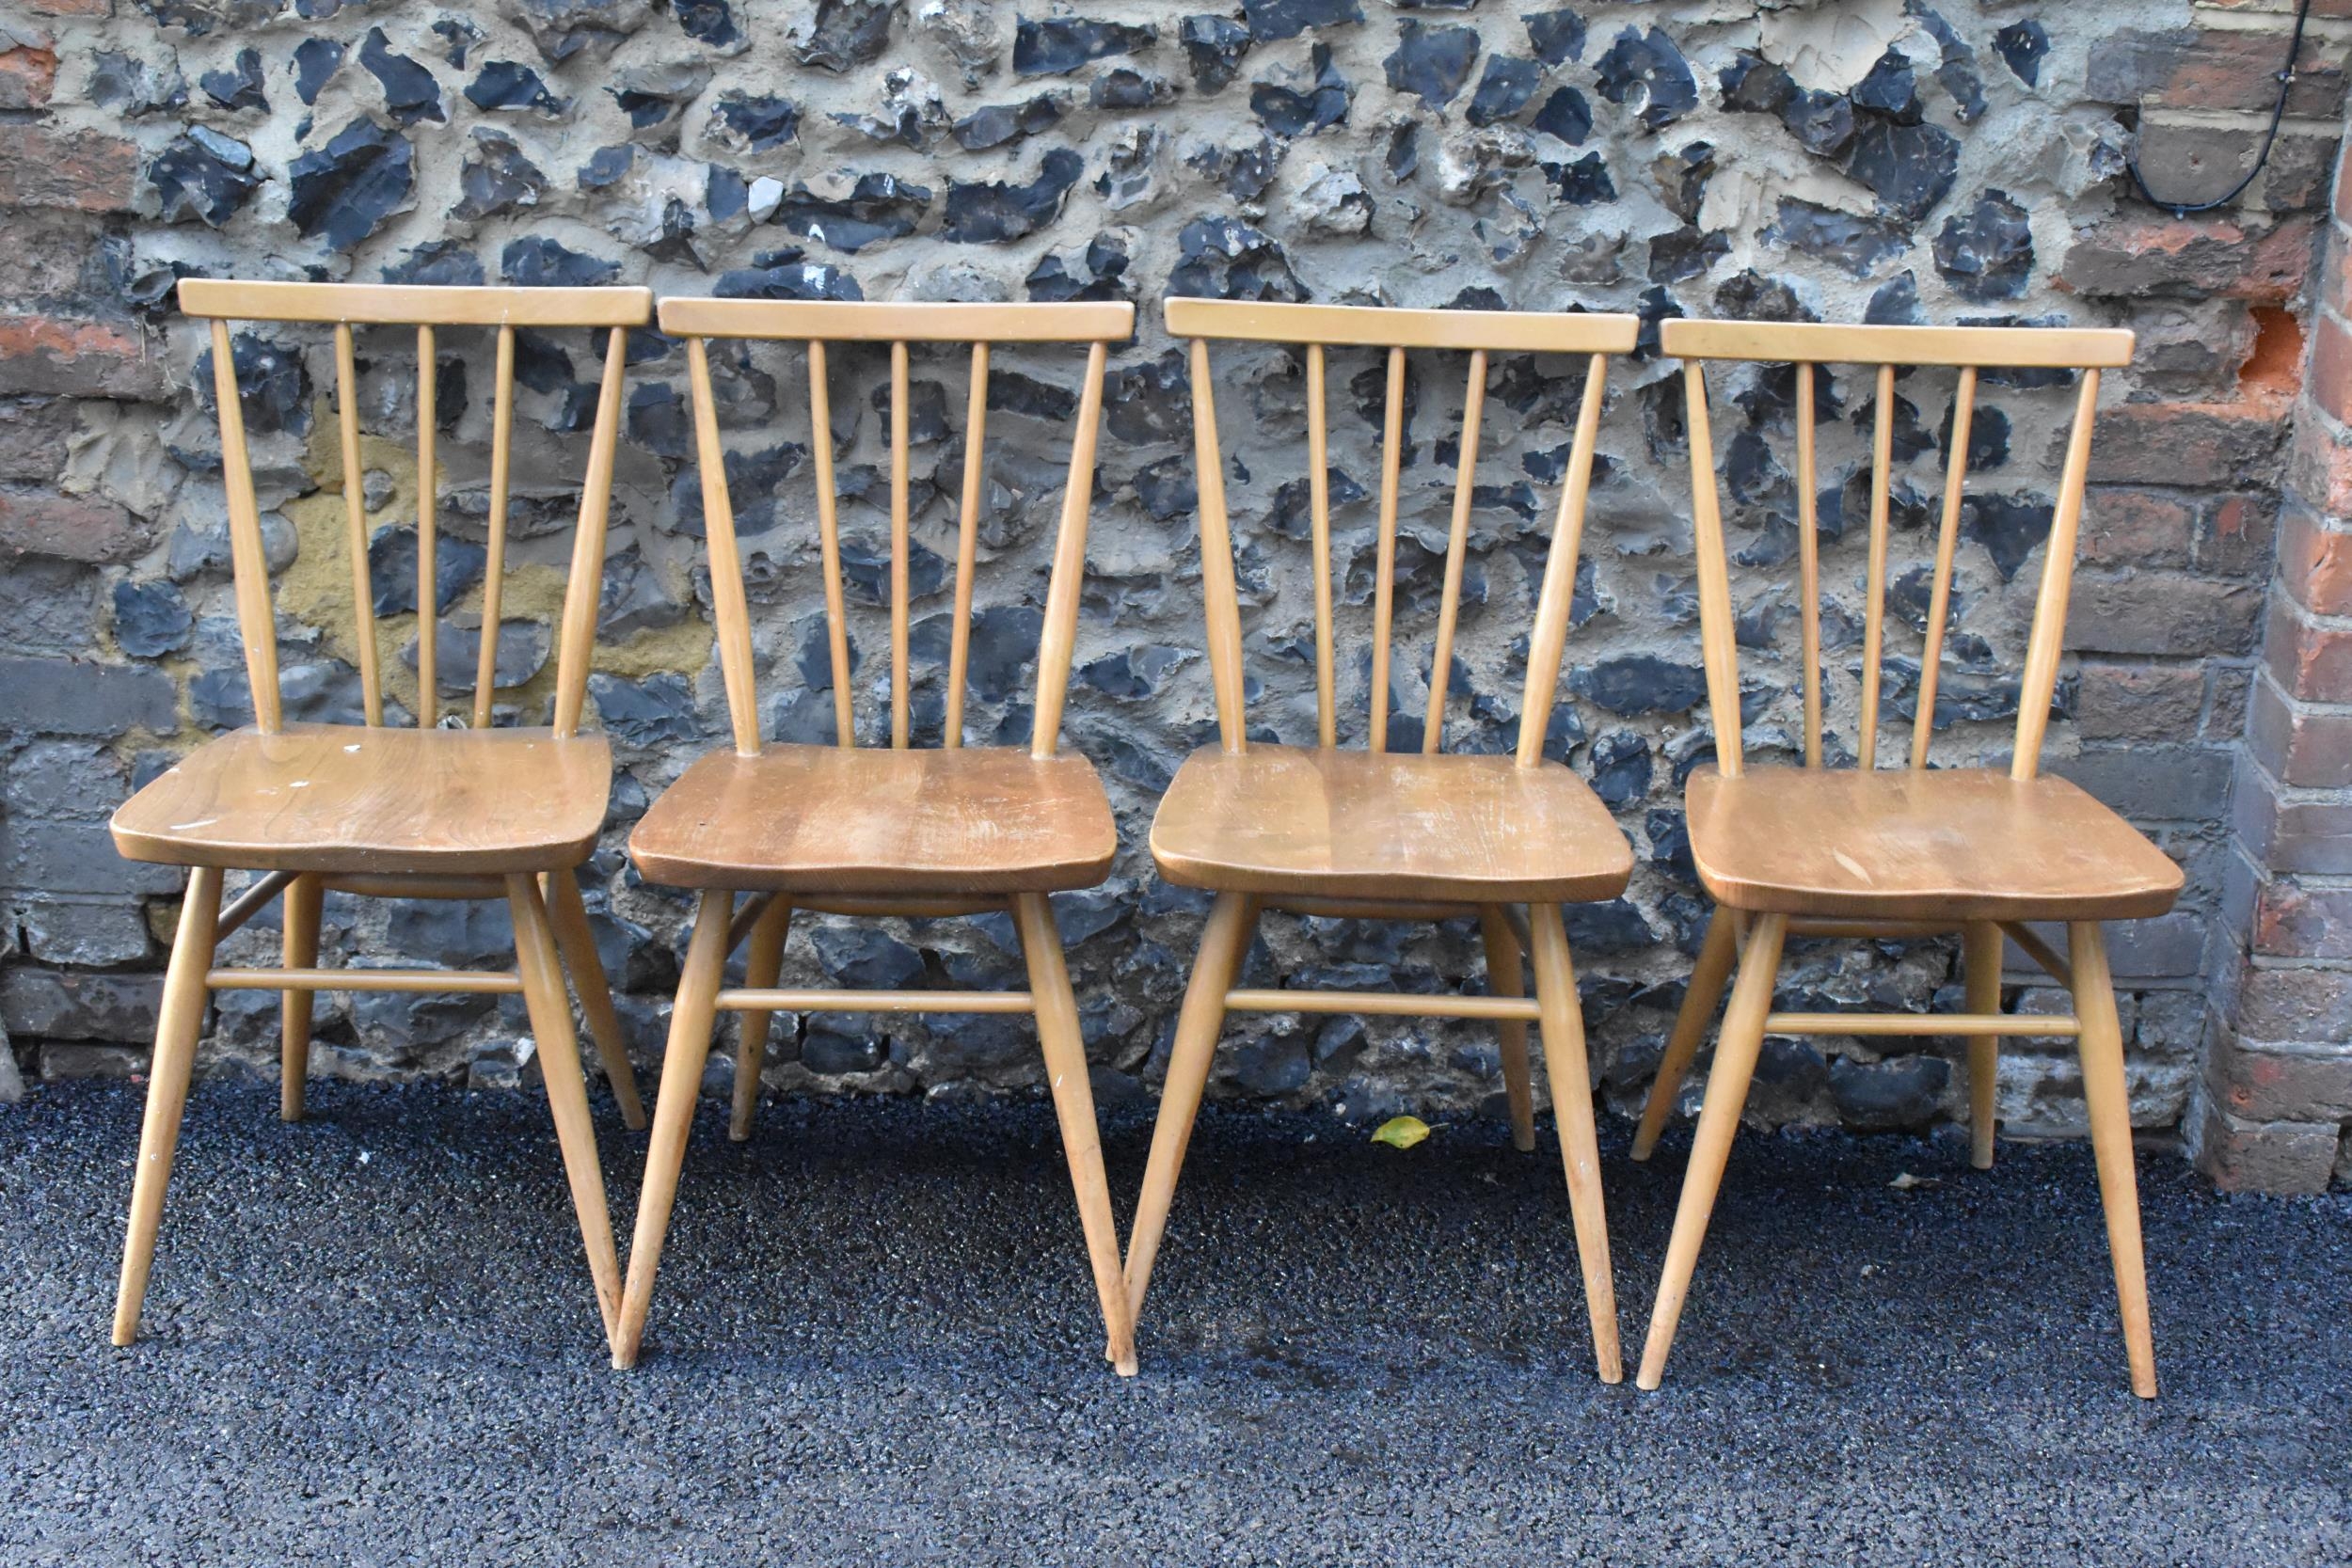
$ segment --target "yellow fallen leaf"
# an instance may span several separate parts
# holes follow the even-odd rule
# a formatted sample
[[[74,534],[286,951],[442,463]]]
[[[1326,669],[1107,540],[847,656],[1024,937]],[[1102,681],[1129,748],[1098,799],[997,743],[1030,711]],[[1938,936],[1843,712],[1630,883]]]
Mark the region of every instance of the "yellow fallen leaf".
[[[1373,1141],[1402,1149],[1409,1148],[1427,1139],[1431,1132],[1430,1127],[1418,1117],[1407,1115],[1393,1117],[1383,1123],[1373,1134]]]

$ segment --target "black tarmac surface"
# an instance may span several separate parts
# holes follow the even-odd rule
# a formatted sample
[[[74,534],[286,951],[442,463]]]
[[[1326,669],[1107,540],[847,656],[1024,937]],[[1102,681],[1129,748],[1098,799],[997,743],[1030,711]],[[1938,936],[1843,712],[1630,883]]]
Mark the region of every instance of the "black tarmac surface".
[[[1400,1563],[2339,1564],[2352,1562],[2352,1199],[2217,1198],[2173,1156],[2141,1158],[2163,1398],[2129,1396],[2089,1148],[2005,1145],[1995,1172],[1970,1172],[1963,1141],[1749,1136],[1739,1145],[1663,1392],[1596,1383],[1555,1146],[1518,1156],[1498,1126],[1455,1125],[1403,1153],[1327,1119],[1213,1109],[1203,1117],[1143,1326],[1141,1378],[1110,1372],[1049,1109],[898,1102],[769,1104],[751,1144],[728,1145],[716,1103],[699,1122],[641,1368],[610,1370],[540,1097],[314,1084],[308,1124],[281,1126],[268,1085],[200,1084],[172,1191],[141,1345],[105,1342],[140,1107],[132,1085],[62,1085],[0,1113],[0,1564]],[[1688,1136],[1633,1166],[1618,1124],[1604,1126],[1605,1170],[1629,1369],[1638,1353]],[[1122,1226],[1150,1132],[1131,1111],[1105,1118]],[[643,1148],[606,1110],[598,1123],[625,1234]]]

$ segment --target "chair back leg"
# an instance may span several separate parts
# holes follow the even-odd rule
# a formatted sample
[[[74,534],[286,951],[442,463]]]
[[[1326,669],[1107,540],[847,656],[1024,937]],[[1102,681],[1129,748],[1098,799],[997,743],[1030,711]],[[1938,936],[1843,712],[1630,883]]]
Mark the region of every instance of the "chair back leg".
[[[1999,1043],[1998,1036],[1979,1036],[1968,1038],[1968,1072],[1971,1112],[1971,1156],[1974,1168],[1990,1169],[1994,1163]],[[1963,961],[1966,1011],[1981,1015],[2000,1012],[2003,935],[1997,924],[1973,921],[1963,931]]]
[[[1534,1148],[1534,1108],[1527,1025],[1520,1020],[1504,1020],[1498,1022],[1500,1050],[1514,1145],[1520,1153]],[[1502,906],[1481,906],[1479,917],[1488,973],[1488,989],[1492,995],[1510,997],[1525,996],[1521,952],[1518,935]]]
[[[772,1013],[767,1010],[748,1009],[739,1014],[728,1138],[739,1142],[748,1140],[756,1110],[760,1079]],[[792,910],[788,900],[778,895],[762,910],[751,931],[746,958],[747,986],[756,989],[773,988],[779,979]]]
[[[577,990],[599,1055],[600,1064],[628,1128],[635,1132],[646,1127],[646,1117],[628,1052],[628,1039],[613,1002],[610,982],[597,953],[577,871],[558,870],[545,876],[546,907],[560,952]]]
[[[281,991],[281,1119],[290,1122],[301,1121],[306,1112],[306,1086],[312,1037],[315,993],[306,989]],[[306,969],[317,966],[325,883],[319,876],[311,874],[295,878],[283,890],[281,951],[286,968]]]
[[[1737,955],[1735,922],[1729,911],[1717,909],[1710,921],[1632,1142],[1630,1155],[1637,1162],[1647,1160],[1678,1098],[1700,1042],[1720,1004]]]

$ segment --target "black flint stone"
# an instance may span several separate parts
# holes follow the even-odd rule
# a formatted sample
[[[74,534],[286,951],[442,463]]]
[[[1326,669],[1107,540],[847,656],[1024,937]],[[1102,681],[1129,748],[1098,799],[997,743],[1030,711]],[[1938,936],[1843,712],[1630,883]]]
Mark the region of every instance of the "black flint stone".
[[[1254,42],[1251,29],[1224,16],[1194,15],[1184,17],[1179,24],[1178,40],[1184,51],[1196,87],[1202,93],[1215,93],[1229,84],[1238,72],[1242,59]]]
[[[346,50],[341,41],[319,37],[303,40],[294,49],[295,88],[298,97],[305,105],[314,105],[320,93],[343,61]]]
[[[1531,100],[1541,78],[1540,67],[1534,60],[1503,55],[1489,55],[1466,114],[1467,122],[1476,127],[1490,124],[1517,114]]]
[[[1765,232],[1767,241],[1827,261],[1856,277],[1867,277],[1880,261],[1902,252],[1908,244],[1901,232],[1877,220],[1854,216],[1796,198],[1782,198],[1773,222]]]
[[[248,48],[238,53],[230,69],[206,72],[199,77],[199,85],[207,95],[222,108],[233,111],[248,109],[267,111],[268,105],[263,87],[262,68],[259,50]]]
[[[1546,64],[1555,66],[1581,58],[1587,36],[1586,24],[1581,16],[1571,10],[1560,9],[1526,15],[1524,24],[1531,46],[1538,58]]]
[[[1349,84],[1332,63],[1329,46],[1317,43],[1311,52],[1311,66],[1314,72],[1314,87],[1306,92],[1266,81],[1253,86],[1250,100],[1252,113],[1271,135],[1292,139],[1347,123],[1349,105]]]
[[[1234,217],[1200,217],[1185,225],[1178,236],[1183,259],[1170,274],[1169,292],[1173,294],[1233,299],[1302,301],[1309,293],[1299,283],[1279,245],[1271,238]]]
[[[1646,799],[1654,771],[1649,742],[1637,732],[1617,729],[1595,740],[1589,760],[1590,784],[1602,801],[1614,810]]]
[[[1720,231],[1704,233],[1692,226],[1651,238],[1646,277],[1653,283],[1677,283],[1704,273],[1730,251],[1729,236]]]
[[[2049,37],[2038,20],[2026,19],[2004,26],[1994,36],[1994,46],[2015,75],[2029,86],[2038,86],[2040,66],[2051,48]]]
[[[161,196],[161,217],[167,223],[196,218],[215,229],[234,214],[262,182],[254,171],[250,149],[206,127],[197,126],[176,138],[151,164],[146,175]]]
[[[1062,94],[1041,93],[1019,104],[985,105],[954,123],[951,135],[967,150],[977,151],[1012,144],[1049,129],[1060,121],[1067,110],[1068,99]]]
[[[1686,61],[1666,34],[1654,25],[1645,35],[1629,25],[1596,64],[1599,93],[1613,103],[1638,109],[1638,118],[1644,128],[1655,132],[1698,106],[1696,83]]]
[[[1867,1065],[1839,1057],[1830,1063],[1829,1085],[1842,1125],[1865,1131],[1890,1132],[1923,1125],[1938,1115],[1951,1074],[1951,1064],[1940,1056],[1910,1055]]]
[[[1067,193],[1083,172],[1084,161],[1080,154],[1064,147],[1047,151],[1036,180],[1023,186],[1001,182],[949,182],[941,234],[955,243],[997,243],[1023,238],[1050,223],[1057,215]]]
[[[512,140],[492,128],[477,126],[474,133],[478,154],[465,163],[460,171],[460,198],[450,215],[462,221],[471,221],[515,207],[532,204],[547,188],[547,179]]]
[[[168,579],[142,581],[125,579],[115,586],[113,596],[115,639],[119,649],[135,657],[154,657],[178,650],[188,642],[194,620],[180,589]]]
[[[1915,71],[1908,58],[1891,46],[1850,92],[1854,106],[1903,121],[1915,121],[1920,116]]]
[[[1261,42],[1290,39],[1308,29],[1361,24],[1365,19],[1358,0],[1243,0],[1243,16],[1249,35]]]
[[[1164,77],[1122,67],[1109,70],[1097,75],[1089,85],[1089,102],[1094,108],[1114,112],[1130,111],[1157,106],[1173,101],[1178,94],[1177,87]]]
[[[1846,165],[1848,174],[1873,191],[1888,210],[1914,222],[1932,209],[1950,190],[1957,173],[1959,141],[1941,127],[1923,123],[1911,126],[1875,119],[1856,132]]]
[[[487,60],[475,79],[465,88],[465,96],[476,108],[485,111],[532,109],[551,116],[562,115],[567,104],[551,94],[535,70],[517,62],[506,60]]]
[[[1654,166],[1661,198],[1670,210],[1688,222],[1695,222],[1703,204],[1707,183],[1718,166],[1712,143],[1695,141],[1661,158]]]
[[[466,68],[471,47],[481,41],[485,36],[477,26],[464,19],[446,16],[433,23],[431,31],[444,41],[443,58],[458,71]]]
[[[1855,133],[1853,104],[1843,95],[1802,89],[1790,96],[1780,111],[1783,123],[1807,150],[1820,156],[1834,156],[1847,147]]]
[[[1785,69],[1749,51],[1741,51],[1719,75],[1719,86],[1725,109],[1740,112],[1780,114],[1799,90]]]
[[[511,241],[501,253],[501,274],[508,283],[528,287],[586,287],[609,284],[619,275],[619,264],[568,249],[558,242],[539,235]]]
[[[1542,163],[1538,166],[1551,182],[1560,199],[1575,206],[1586,206],[1614,200],[1618,195],[1600,152],[1595,151],[1568,163]]]
[[[398,261],[382,269],[382,280],[388,283],[447,286],[482,286],[486,277],[480,259],[453,240],[437,240],[421,244]],[[569,368],[566,362],[564,378],[569,379]],[[518,346],[526,335],[517,334]]]
[[[623,143],[597,149],[575,174],[576,188],[584,191],[607,189],[627,178],[638,159],[641,150],[634,143]]]
[[[727,91],[719,98],[711,111],[711,131],[722,140],[745,150],[761,150],[796,140],[801,115],[795,103],[778,97]]]
[[[834,249],[852,255],[868,245],[911,233],[930,204],[931,190],[903,182],[891,173],[868,173],[859,176],[848,198],[825,198],[812,195],[805,184],[797,184],[779,205],[772,220],[793,233],[816,240]]]
[[[2030,555],[2047,539],[2055,510],[2049,498],[2032,494],[1970,494],[1963,502],[1963,536],[1983,544],[2005,582],[2014,578]]]
[[[1989,189],[1967,214],[1948,217],[1933,244],[1936,271],[1963,297],[1978,302],[2017,297],[2025,292],[2035,259],[2028,216],[2025,209],[2001,191]]]
[[[521,22],[546,60],[559,65],[585,48],[608,55],[643,23],[646,12],[612,0],[508,0],[500,8],[509,18]]]
[[[815,22],[807,42],[795,50],[799,63],[842,73],[880,58],[888,45],[893,6],[885,0],[818,0]]]
[[[1406,19],[1401,24],[1397,49],[1384,59],[1387,84],[1393,89],[1417,95],[1430,107],[1440,107],[1453,99],[1464,85],[1480,48],[1479,33],[1466,26],[1425,28],[1418,20]]]
[[[372,28],[362,43],[359,54],[360,64],[376,78],[384,92],[387,111],[396,124],[405,127],[423,120],[445,121],[438,84],[430,71],[414,59],[392,52],[382,27]]]
[[[1533,128],[1556,137],[1571,146],[1581,146],[1592,131],[1593,118],[1589,103],[1575,87],[1563,86],[1554,89],[1531,121]]]
[[[796,259],[722,273],[713,284],[713,292],[718,297],[819,301],[858,301],[865,298],[857,280],[838,267]]]
[[[1866,308],[1864,319],[1867,325],[1918,325],[1923,322],[1915,278],[1913,273],[1907,271],[1877,289]]]
[[[1715,313],[1733,319],[1770,322],[1803,322],[1816,319],[1799,300],[1792,286],[1785,280],[1764,276],[1750,268],[1726,280],[1717,291],[1714,298]],[[1828,386],[1827,375],[1816,376],[1817,388]]]
[[[304,237],[324,237],[332,249],[348,250],[369,236],[409,198],[415,182],[415,152],[410,143],[396,132],[363,118],[345,126],[322,149],[302,153],[290,165],[288,216]]]
[[[1090,62],[1113,55],[1133,54],[1156,42],[1157,29],[1152,26],[1134,26],[1067,17],[1022,18],[1017,23],[1013,58],[1014,73],[1021,77],[1070,74]]]
[[[682,30],[697,41],[713,48],[726,48],[741,40],[741,35],[726,0],[673,0],[673,8]]]

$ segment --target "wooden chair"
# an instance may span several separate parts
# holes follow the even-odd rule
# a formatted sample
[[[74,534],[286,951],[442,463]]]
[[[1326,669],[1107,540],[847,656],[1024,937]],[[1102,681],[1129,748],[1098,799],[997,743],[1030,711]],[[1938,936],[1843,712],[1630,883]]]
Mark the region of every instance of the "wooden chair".
[[[1999,1037],[2074,1037],[2077,1041],[2135,1393],[2155,1394],[2122,1040],[2100,922],[2164,913],[2184,882],[2176,864],[2121,818],[2070,783],[2037,775],[2054,696],[2102,369],[2128,364],[2134,341],[2130,331],[1822,325],[1675,321],[1664,325],[1664,351],[1683,358],[1705,665],[1717,762],[1689,778],[1686,801],[1692,856],[1704,887],[1729,918],[1712,920],[1634,1141],[1634,1159],[1648,1156],[1736,963],[1738,972],[1715,1053],[1638,1381],[1657,1388],[1765,1035],[1968,1037],[1974,1164],[1991,1165]],[[1979,369],[2078,373],[2074,416],[2024,662],[2009,767],[1928,768]],[[1738,650],[1708,407],[1704,362],[1720,358],[1794,366],[1804,766],[1747,768],[1743,764]],[[1872,464],[1855,769],[1825,768],[1816,469],[1816,367],[1826,362],[1875,367]],[[1907,768],[1877,768],[1897,370],[1908,367],[1958,367],[1958,384]],[[1787,938],[1915,937],[1957,931],[1963,937],[1966,1014],[1774,1013],[1772,991]],[[2073,993],[2074,1017],[2007,1015],[2000,1010],[2004,934]],[[2063,959],[2026,927],[2026,921],[2065,922],[2071,955]]]
[[[1150,842],[1166,879],[1216,894],[1181,1011],[1126,1265],[1128,1300],[1140,1312],[1225,1015],[1229,1010],[1476,1018],[1497,1022],[1515,1143],[1534,1147],[1526,1024],[1540,1022],[1600,1377],[1621,1379],[1613,1285],[1581,1011],[1559,902],[1614,898],[1630,878],[1631,850],[1602,803],[1577,774],[1541,755],[1565,646],[1609,355],[1633,349],[1639,323],[1629,315],[1505,313],[1234,303],[1185,298],[1167,302],[1168,332],[1188,341],[1207,641],[1221,741],[1184,761],[1156,813]],[[1582,400],[1532,632],[1515,754],[1440,752],[1490,353],[1585,356]],[[1313,748],[1257,743],[1248,735],[1240,617],[1208,345],[1215,339],[1278,344],[1304,354],[1317,733]],[[1466,401],[1421,750],[1399,755],[1387,747],[1407,349],[1469,351]],[[1364,749],[1341,750],[1336,705],[1326,349],[1385,349],[1385,424],[1372,627],[1370,714]],[[1232,989],[1262,911],[1381,920],[1478,919],[1487,956],[1491,996]],[[1534,966],[1534,998],[1523,996],[1522,949]]]
[[[113,1334],[118,1346],[135,1338],[209,992],[231,988],[282,992],[281,1115],[301,1117],[317,990],[516,993],[524,996],[607,1334],[618,1301],[619,1273],[563,968],[569,964],[614,1094],[632,1128],[644,1118],[574,870],[591,854],[605,816],[612,767],[606,739],[579,732],[597,609],[622,400],[626,329],[650,321],[651,293],[641,288],[522,289],[188,280],[179,286],[183,311],[210,321],[212,372],[220,425],[236,607],[255,722],[201,746],[119,807],[111,825],[118,850],[131,860],[191,867],[164,990]],[[333,325],[355,652],[366,724],[286,722],[279,686],[276,622],[230,331],[230,320]],[[516,329],[606,328],[603,377],[565,593],[550,727],[493,727],[494,666],[505,555]],[[388,726],[370,571],[354,327],[413,325],[418,359],[417,727]],[[437,326],[495,327],[496,348],[487,549],[474,697],[444,718],[437,652]],[[330,890],[370,897],[506,900],[516,930],[516,972],[316,967],[323,896]],[[282,894],[284,968],[212,968],[215,946]],[[266,872],[223,909],[223,872],[233,867]]]
[[[1133,1373],[1132,1336],[1078,1015],[1048,895],[1100,884],[1118,847],[1106,796],[1089,762],[1057,751],[1076,630],[1107,349],[1133,335],[1132,305],[836,304],[672,298],[660,304],[662,330],[687,340],[719,652],[735,746],[698,759],[644,816],[631,836],[631,855],[648,881],[697,890],[697,911],[671,1026],[614,1352],[616,1368],[636,1362],[717,1011],[742,1013],[730,1133],[747,1134],[770,1020],[774,1011],[1030,1014],[1035,1017],[1114,1364]],[[758,717],[752,635],[707,351],[709,338],[802,341],[806,344],[816,507],[825,600],[835,745],[764,744]],[[1043,616],[1029,748],[965,747],[962,736],[993,346],[1089,344]],[[831,343],[888,343],[890,369],[889,747],[860,747],[855,733],[827,365]],[[942,746],[914,750],[910,665],[911,343],[971,345],[971,367]],[[860,916],[951,916],[1010,911],[1026,960],[1029,991],[779,990],[776,985],[793,910]],[[748,938],[746,987],[723,987],[725,962]]]

